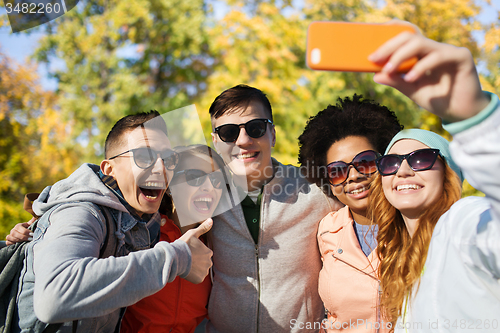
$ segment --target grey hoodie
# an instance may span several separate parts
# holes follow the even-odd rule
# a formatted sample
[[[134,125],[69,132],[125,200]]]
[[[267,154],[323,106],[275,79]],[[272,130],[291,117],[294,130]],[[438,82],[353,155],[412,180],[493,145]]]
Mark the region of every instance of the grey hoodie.
[[[31,332],[31,327],[42,324],[36,319],[46,323],[69,322],[58,331],[71,332],[71,321],[80,318],[78,332],[114,332],[120,317],[120,308],[133,304],[139,300],[158,291],[177,276],[185,277],[189,272],[191,264],[190,250],[185,242],[179,240],[173,243],[160,242],[150,249],[150,236],[145,222],[134,219],[127,211],[118,198],[101,180],[97,174],[99,167],[91,164],[84,164],[69,177],[44,190],[33,206],[35,213],[40,215],[55,207],[46,223],[39,224],[35,233],[33,242],[28,246],[24,269],[20,278],[21,287],[18,297],[19,324],[21,332]],[[106,238],[106,219],[97,205],[108,207],[113,219],[115,234],[111,239],[117,247],[114,256],[99,259],[99,252]]]

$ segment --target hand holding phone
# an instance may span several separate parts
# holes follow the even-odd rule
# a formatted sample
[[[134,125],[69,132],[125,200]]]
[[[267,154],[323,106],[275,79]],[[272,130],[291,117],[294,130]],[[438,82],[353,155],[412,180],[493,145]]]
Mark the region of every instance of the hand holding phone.
[[[316,70],[341,71],[366,72],[378,72],[382,69],[383,65],[374,63],[368,60],[368,56],[375,51],[388,40],[405,31],[416,33],[416,30],[411,25],[397,22],[381,24],[338,22],[312,22],[308,28],[307,41],[307,64],[309,68]],[[400,73],[408,72],[416,62],[418,58],[413,58],[404,62],[397,68]]]
[[[422,108],[435,114],[449,122],[454,122],[470,118],[486,108],[490,101],[490,96],[482,91],[481,85],[471,52],[466,48],[438,42],[427,38],[420,34],[405,34],[397,37],[386,43],[370,56],[371,60],[385,66],[382,70],[372,77],[375,82],[395,88],[407,96]],[[413,57],[418,57],[418,61],[406,75],[400,75],[396,70],[403,61]]]

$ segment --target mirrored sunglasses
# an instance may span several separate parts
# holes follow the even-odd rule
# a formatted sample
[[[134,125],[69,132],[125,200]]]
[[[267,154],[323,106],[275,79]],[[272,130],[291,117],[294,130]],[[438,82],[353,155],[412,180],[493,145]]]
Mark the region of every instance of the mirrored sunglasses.
[[[439,154],[439,149],[426,148],[424,149],[416,150],[410,153],[405,155],[391,154],[385,155],[381,157],[377,160],[377,168],[379,172],[382,176],[386,176],[396,174],[402,164],[403,160],[406,160],[408,164],[413,171],[422,171],[431,169],[434,165],[436,161]]]
[[[376,164],[376,160],[381,155],[377,152],[372,150],[368,150],[359,153],[354,157],[350,163],[348,163],[341,161],[337,161],[327,164],[327,176],[330,184],[334,186],[338,186],[344,183],[347,179],[349,174],[350,166],[352,166],[361,174],[368,176],[372,174],[377,171]]]

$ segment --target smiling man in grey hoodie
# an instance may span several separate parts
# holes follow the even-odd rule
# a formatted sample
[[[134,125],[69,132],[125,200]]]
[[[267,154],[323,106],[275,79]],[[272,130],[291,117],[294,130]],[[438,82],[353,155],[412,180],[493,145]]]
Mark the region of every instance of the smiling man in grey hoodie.
[[[156,237],[155,227],[159,220],[158,208],[179,157],[171,151],[164,121],[156,111],[125,117],[118,121],[108,135],[105,147],[105,159],[100,165],[84,164],[66,179],[46,188],[34,203],[33,208],[37,215],[50,214],[48,219],[40,219],[33,241],[29,244],[20,282],[20,292],[17,303],[19,332],[42,331],[50,323],[65,323],[57,332],[70,332],[78,319],[78,332],[115,332],[124,308],[158,291],[178,275],[198,284],[205,278],[211,265],[211,252],[197,237],[209,230],[212,222],[208,220],[173,243],[159,242],[151,249],[152,242]],[[104,246],[106,254],[100,253]]]

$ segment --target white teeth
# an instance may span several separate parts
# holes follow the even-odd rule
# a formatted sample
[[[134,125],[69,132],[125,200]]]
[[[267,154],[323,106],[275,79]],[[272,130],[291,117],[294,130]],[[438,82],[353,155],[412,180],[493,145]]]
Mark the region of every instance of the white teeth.
[[[194,202],[202,202],[205,204],[195,204],[197,208],[203,211],[209,211],[213,200],[213,198],[209,197],[199,197],[194,200]]]
[[[237,159],[244,159],[253,157],[257,155],[257,153],[244,153],[246,154],[241,154],[237,155]]]
[[[150,182],[146,182],[142,187],[149,188],[165,188],[165,183],[163,182],[156,182],[148,181]]]
[[[209,202],[212,202],[213,200],[212,198],[206,197],[201,197],[203,198],[198,198],[193,201]]]
[[[363,188],[360,188],[353,190],[348,193],[352,194],[358,194],[363,192],[366,191],[366,187],[361,187]]]
[[[159,197],[157,196],[155,196],[145,195],[146,198],[151,200],[155,200]]]
[[[414,184],[404,184],[402,185],[398,185],[396,189],[397,191],[412,190],[417,190],[421,188],[421,186]]]

